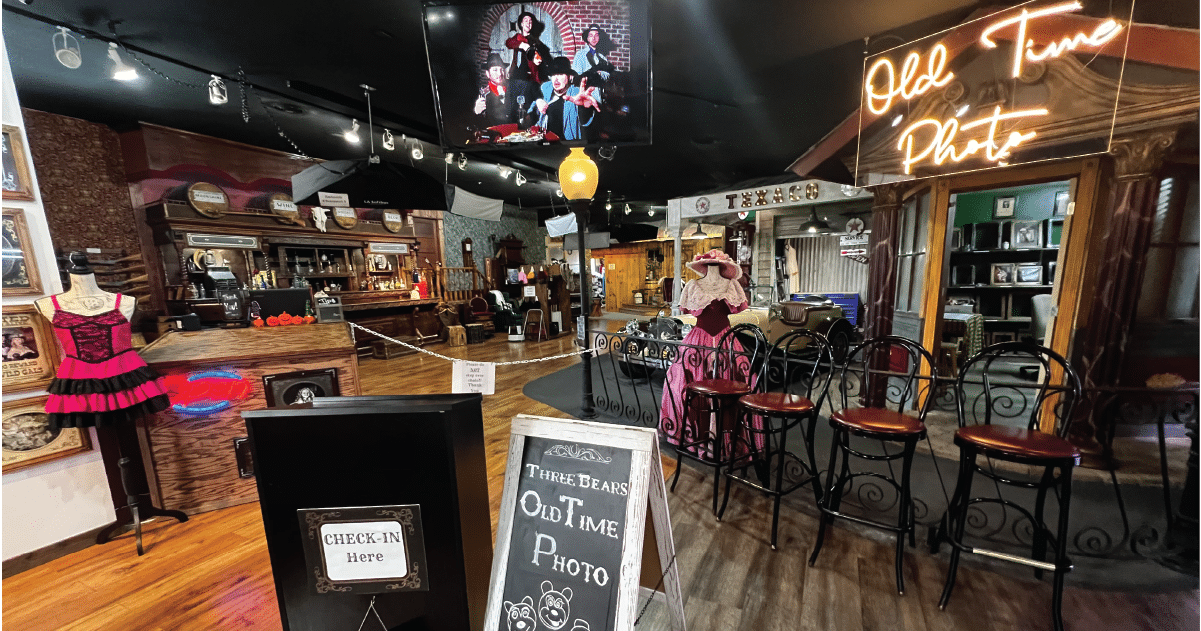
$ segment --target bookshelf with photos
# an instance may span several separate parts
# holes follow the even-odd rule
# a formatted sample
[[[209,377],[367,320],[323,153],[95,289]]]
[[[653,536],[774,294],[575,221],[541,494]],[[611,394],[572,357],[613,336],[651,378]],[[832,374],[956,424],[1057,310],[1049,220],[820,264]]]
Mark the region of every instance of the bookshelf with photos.
[[[999,190],[957,195],[955,223],[950,236],[946,295],[948,304],[971,305],[973,312],[983,314],[985,321],[985,344],[1028,337],[1033,315],[1032,297],[1052,292],[1069,201],[1065,182],[1011,190]]]

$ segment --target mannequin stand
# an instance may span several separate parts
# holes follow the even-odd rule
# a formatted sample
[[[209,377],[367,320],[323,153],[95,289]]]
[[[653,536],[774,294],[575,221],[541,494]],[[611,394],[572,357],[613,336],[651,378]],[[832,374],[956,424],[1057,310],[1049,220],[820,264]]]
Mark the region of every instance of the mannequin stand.
[[[157,508],[150,500],[140,457],[136,457],[138,453],[136,432],[132,423],[124,423],[116,427],[97,427],[98,434],[117,514],[117,520],[99,532],[96,540],[97,544],[104,544],[132,530],[135,534],[137,556],[143,556],[142,524],[157,517],[166,517],[175,519],[182,523],[188,520],[187,515],[180,511]],[[122,501],[113,482],[118,476],[124,496],[124,506],[118,504]],[[126,453],[134,453],[136,458],[128,457]]]

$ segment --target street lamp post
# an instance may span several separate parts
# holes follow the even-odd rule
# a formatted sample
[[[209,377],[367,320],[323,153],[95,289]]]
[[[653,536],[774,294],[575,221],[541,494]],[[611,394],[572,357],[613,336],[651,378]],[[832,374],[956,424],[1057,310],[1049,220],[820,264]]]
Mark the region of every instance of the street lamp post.
[[[574,147],[559,167],[560,186],[565,196],[570,202],[577,219],[578,257],[580,272],[582,347],[585,351],[582,356],[583,368],[583,384],[581,410],[581,418],[588,419],[596,417],[592,387],[591,360],[591,339],[588,319],[591,307],[591,282],[585,237],[589,204],[596,190],[598,179],[598,170],[596,165],[584,152],[582,148]]]

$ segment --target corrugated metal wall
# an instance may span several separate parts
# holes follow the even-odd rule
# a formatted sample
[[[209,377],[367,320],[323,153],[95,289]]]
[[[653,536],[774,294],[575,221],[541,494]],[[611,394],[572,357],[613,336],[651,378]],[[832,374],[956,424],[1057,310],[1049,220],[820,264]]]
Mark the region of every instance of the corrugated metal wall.
[[[867,293],[868,265],[840,256],[840,244],[838,235],[787,239],[797,250],[800,292],[805,293],[857,293],[865,297]]]

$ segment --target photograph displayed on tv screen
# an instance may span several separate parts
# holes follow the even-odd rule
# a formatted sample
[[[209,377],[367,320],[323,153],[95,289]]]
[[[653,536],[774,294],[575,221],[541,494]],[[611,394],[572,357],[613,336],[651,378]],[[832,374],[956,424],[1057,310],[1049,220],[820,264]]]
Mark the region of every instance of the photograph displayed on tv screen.
[[[648,0],[590,0],[566,2],[451,4],[427,3],[423,6],[427,47],[443,146],[457,150],[550,145],[625,145],[650,143],[650,53]]]

